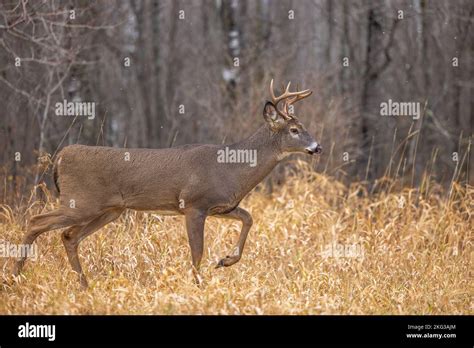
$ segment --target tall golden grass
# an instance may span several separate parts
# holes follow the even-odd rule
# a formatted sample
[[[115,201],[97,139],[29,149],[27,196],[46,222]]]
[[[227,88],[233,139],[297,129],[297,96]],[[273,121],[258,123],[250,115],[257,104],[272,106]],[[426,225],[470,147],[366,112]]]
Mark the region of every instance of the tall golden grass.
[[[8,274],[13,261],[5,257],[0,260],[6,282],[0,289],[0,314],[473,314],[472,288],[472,240],[474,188],[453,183],[449,194],[433,183],[426,183],[420,189],[408,188],[395,190],[390,180],[379,180],[379,188],[369,194],[364,184],[345,185],[329,177],[315,173],[299,162],[299,173],[287,179],[286,184],[270,195],[255,191],[241,203],[255,218],[241,262],[229,268],[213,269],[217,261],[231,251],[240,230],[240,224],[212,217],[208,219],[205,234],[205,252],[201,268],[202,284],[197,286],[191,271],[190,254],[182,217],[162,217],[153,213],[129,212],[82,242],[80,249],[81,260],[90,283],[90,289],[81,292],[76,276],[70,268],[58,231],[48,232],[37,239],[39,260],[28,262],[21,277],[13,281]],[[57,203],[46,190],[47,204],[31,203],[24,214],[6,205],[2,206],[0,220],[0,239],[20,244],[29,216],[53,209]]]

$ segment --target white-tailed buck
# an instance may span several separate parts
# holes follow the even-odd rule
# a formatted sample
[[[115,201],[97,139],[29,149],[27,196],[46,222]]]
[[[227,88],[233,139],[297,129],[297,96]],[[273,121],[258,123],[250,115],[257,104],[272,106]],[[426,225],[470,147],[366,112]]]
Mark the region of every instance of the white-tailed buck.
[[[242,228],[235,252],[219,261],[217,267],[230,266],[240,260],[248,233],[252,224],[252,216],[239,206],[240,201],[259,183],[264,179],[282,158],[291,153],[300,152],[311,154],[322,152],[320,146],[290,111],[290,105],[312,94],[309,90],[289,92],[290,82],[282,95],[275,98],[272,79],[270,86],[271,101],[266,102],[263,111],[265,123],[252,135],[243,141],[229,145],[194,144],[164,149],[122,149],[118,148],[75,145],[65,147],[56,157],[54,176],[60,195],[60,206],[57,210],[32,217],[23,244],[31,245],[39,235],[49,230],[68,228],[62,232],[62,238],[72,269],[77,272],[82,286],[87,287],[87,282],[81,267],[78,255],[78,245],[85,238],[119,217],[125,209],[164,211],[184,215],[194,268],[198,269],[203,253],[204,225],[207,216],[218,216],[242,221]],[[27,255],[17,260],[13,270],[13,275],[19,275]]]

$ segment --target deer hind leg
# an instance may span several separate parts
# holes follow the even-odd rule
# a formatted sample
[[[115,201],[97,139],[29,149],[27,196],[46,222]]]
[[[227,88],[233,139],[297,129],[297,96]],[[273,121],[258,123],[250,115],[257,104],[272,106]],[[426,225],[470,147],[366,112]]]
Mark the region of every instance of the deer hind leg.
[[[88,236],[119,217],[123,211],[123,209],[117,209],[115,210],[110,210],[100,215],[83,226],[74,226],[66,230],[62,234],[62,240],[70,263],[72,268],[79,276],[80,285],[84,288],[88,288],[88,283],[81,266],[78,254],[78,247],[80,242]]]
[[[45,232],[56,229],[67,227],[72,225],[76,222],[71,217],[64,215],[61,209],[59,209],[54,211],[32,217],[30,221],[30,225],[23,239],[22,244],[28,246],[29,249],[36,238],[40,235]],[[21,255],[17,260],[15,264],[12,272],[14,276],[18,276],[22,269],[27,258],[27,252],[25,255]]]
[[[217,268],[230,266],[238,262],[241,258],[248,233],[253,223],[251,215],[245,210],[238,207],[226,214],[219,215],[217,216],[222,217],[242,221],[242,227],[238,242],[236,246],[232,255],[229,255],[219,261],[216,267]]]

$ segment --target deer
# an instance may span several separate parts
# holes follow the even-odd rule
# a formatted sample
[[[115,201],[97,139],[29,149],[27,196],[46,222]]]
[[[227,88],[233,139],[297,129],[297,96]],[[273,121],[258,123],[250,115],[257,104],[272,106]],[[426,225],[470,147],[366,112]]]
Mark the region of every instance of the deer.
[[[141,211],[154,211],[176,215],[184,215],[187,235],[191,253],[193,271],[198,272],[203,254],[205,221],[208,216],[220,217],[240,221],[242,225],[238,241],[232,253],[223,258],[217,263],[216,268],[229,267],[241,259],[247,237],[253,223],[252,214],[238,206],[243,198],[262,181],[283,158],[292,153],[320,154],[322,149],[291,110],[293,104],[311,95],[313,91],[307,90],[290,92],[290,81],[281,96],[275,97],[272,79],[269,85],[271,101],[266,101],[263,110],[264,124],[246,139],[229,145],[191,144],[161,149],[131,148],[119,148],[99,146],[71,145],[64,147],[57,155],[54,162],[54,179],[59,195],[59,207],[55,210],[32,217],[22,243],[29,247],[42,234],[50,230],[64,229],[61,236],[70,265],[79,277],[80,286],[88,288],[88,282],[81,266],[78,253],[78,246],[84,239],[121,216],[126,209]],[[256,165],[233,161],[218,161],[217,156],[224,150],[237,152],[256,151]],[[16,260],[12,272],[15,277],[19,275],[28,256],[24,255]]]

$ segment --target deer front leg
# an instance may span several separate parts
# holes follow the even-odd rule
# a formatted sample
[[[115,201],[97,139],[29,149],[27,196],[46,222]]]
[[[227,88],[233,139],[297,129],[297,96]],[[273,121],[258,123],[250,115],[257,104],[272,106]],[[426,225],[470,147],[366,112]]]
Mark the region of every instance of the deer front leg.
[[[194,271],[197,272],[202,258],[204,245],[204,229],[206,214],[199,210],[192,210],[185,213],[187,233],[191,250],[192,262],[194,267]]]
[[[221,217],[242,221],[242,229],[240,234],[238,243],[234,249],[234,253],[231,255],[229,255],[219,261],[216,268],[227,267],[232,265],[239,261],[242,255],[244,247],[247,237],[249,231],[253,223],[251,215],[245,210],[241,208],[237,207],[230,212],[226,214],[218,215]]]

